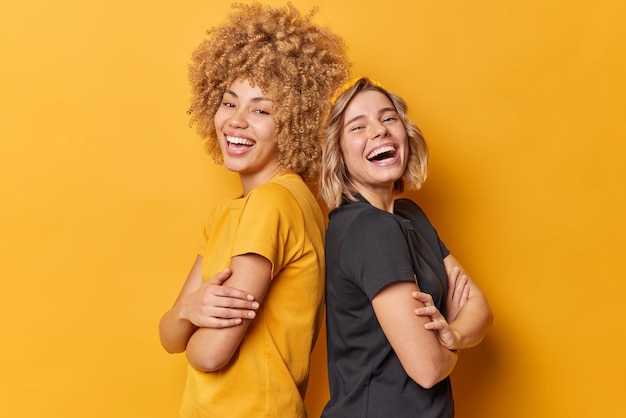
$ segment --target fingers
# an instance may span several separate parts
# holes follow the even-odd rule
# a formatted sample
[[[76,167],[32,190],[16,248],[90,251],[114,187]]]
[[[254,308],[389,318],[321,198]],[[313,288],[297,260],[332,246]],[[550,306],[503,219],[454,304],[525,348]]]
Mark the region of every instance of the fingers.
[[[219,319],[252,319],[256,317],[256,309],[258,309],[259,305],[257,302],[253,302],[251,307],[249,308],[214,307],[211,313],[211,317]]]
[[[436,320],[438,321],[433,321],[426,324],[425,323],[425,328],[431,330],[443,331],[447,330],[449,326],[447,322],[444,320]]]
[[[211,305],[227,307],[240,307],[238,308],[250,307],[254,301],[255,297],[251,294],[242,290],[218,284],[216,284],[222,273],[220,273],[209,281],[205,282],[200,290],[203,295],[203,299]]]
[[[222,271],[219,273],[217,275],[207,282],[208,283],[216,285],[221,285],[230,277],[232,273],[231,269],[227,267],[227,268]]]
[[[238,289],[226,286],[215,286],[211,289],[211,293],[218,297],[222,297],[226,299],[230,299],[233,304],[235,300],[239,300],[251,302],[255,299],[254,295]],[[229,305],[223,305],[226,306],[231,306]]]
[[[213,286],[212,288],[207,290],[205,297],[204,304],[208,307],[219,308],[244,309],[255,310],[259,308],[259,303],[254,300],[254,296],[246,292],[232,288],[220,286]]]
[[[413,291],[415,292],[412,292],[412,297],[417,300],[423,303],[427,306],[434,306],[434,303],[431,295],[427,293],[417,291]]]
[[[469,284],[466,284],[463,290],[462,295],[460,299],[460,306],[463,307],[463,306],[467,301],[469,297],[470,293],[470,288]]]
[[[190,322],[199,327],[212,328],[223,328],[235,326],[241,324],[243,319],[252,319],[256,317],[256,311],[260,306],[259,302],[254,300],[254,296],[241,290],[216,284],[220,282],[224,277],[228,277],[230,273],[229,268],[217,275],[210,281],[203,284],[202,287],[192,294],[187,301],[184,315]]]
[[[445,323],[445,319],[438,309],[434,306],[427,306],[422,308],[418,308],[414,310],[414,313],[419,316],[428,316],[434,321],[442,321],[442,319]]]
[[[244,321],[240,318],[225,319],[219,318],[212,318],[207,323],[205,327],[210,328],[218,329],[227,328],[240,325]]]
[[[464,288],[468,282],[468,278],[466,274],[461,275],[459,267],[454,267],[450,272],[448,276],[448,285],[449,299],[452,300],[461,296]]]
[[[455,298],[459,297],[459,300],[462,296],[462,295],[466,288],[469,289],[468,280],[468,279],[467,275],[461,275],[457,280],[456,285],[454,291],[454,296]]]
[[[225,328],[240,325],[244,319],[250,320],[256,317],[256,310],[259,306],[258,302],[251,302],[251,308],[237,308],[210,306],[203,308],[199,314],[195,316],[195,320],[192,321],[196,326],[206,328]]]
[[[256,311],[260,305],[257,301],[250,300],[246,297],[248,294],[239,290],[231,288],[218,287],[213,294],[209,294],[205,301],[203,309],[203,315],[207,320],[218,319],[252,319],[256,317]]]

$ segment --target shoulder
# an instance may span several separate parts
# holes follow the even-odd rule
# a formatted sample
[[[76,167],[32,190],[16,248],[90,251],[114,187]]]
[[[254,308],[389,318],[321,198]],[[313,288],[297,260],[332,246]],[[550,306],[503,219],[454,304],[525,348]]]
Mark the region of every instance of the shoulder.
[[[343,230],[350,235],[359,240],[368,239],[376,239],[396,233],[403,233],[397,218],[392,214],[381,210],[365,202],[358,201],[347,203],[331,211],[329,215],[329,229],[338,229]]]
[[[394,207],[396,212],[397,213],[402,215],[406,214],[416,216],[421,216],[426,217],[425,213],[419,205],[413,201],[407,198],[396,199]]]
[[[286,206],[297,205],[297,200],[291,190],[284,184],[277,182],[271,181],[260,186],[249,192],[247,199],[247,205],[263,205],[267,208],[283,208]]]
[[[277,221],[281,219],[281,223],[288,219],[290,222],[297,221],[308,216],[311,211],[305,208],[307,205],[302,197],[303,192],[297,189],[297,182],[287,183],[273,180],[254,189],[249,193],[244,204],[243,213],[254,217],[256,222],[275,222],[269,220],[273,219]],[[323,217],[321,211],[317,216],[323,221]],[[285,176],[282,176],[278,178],[280,180]],[[302,186],[306,187],[302,181]]]
[[[413,201],[409,199],[397,199],[395,202],[394,212],[402,218],[410,220],[416,227],[420,227],[433,228],[429,218],[424,211],[418,204]]]

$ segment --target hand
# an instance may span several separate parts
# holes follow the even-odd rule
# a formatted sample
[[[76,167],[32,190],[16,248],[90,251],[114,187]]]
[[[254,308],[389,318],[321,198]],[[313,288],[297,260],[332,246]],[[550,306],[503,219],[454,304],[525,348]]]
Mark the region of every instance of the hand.
[[[434,330],[441,345],[449,350],[457,350],[459,343],[459,338],[450,327],[446,319],[435,306],[431,295],[423,292],[415,291],[411,293],[413,298],[424,303],[424,307],[415,309],[415,314],[419,316],[429,316],[431,321],[425,324],[425,329]]]
[[[224,328],[236,326],[242,323],[242,319],[253,319],[256,315],[256,310],[259,306],[258,302],[254,301],[254,296],[241,290],[222,285],[232,275],[232,270],[227,268],[208,281],[204,283],[195,291],[186,295],[181,306],[181,316],[198,327],[207,328]]]
[[[469,298],[470,291],[470,287],[468,283],[468,277],[464,274],[460,274],[460,269],[455,266],[448,273],[448,289],[446,307],[446,314],[445,316],[448,323],[453,322]]]

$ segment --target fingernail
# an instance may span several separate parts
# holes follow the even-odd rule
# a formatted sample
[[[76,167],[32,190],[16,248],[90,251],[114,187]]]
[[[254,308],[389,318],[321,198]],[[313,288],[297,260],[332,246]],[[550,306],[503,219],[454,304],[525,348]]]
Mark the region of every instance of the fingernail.
[[[252,309],[258,309],[260,305],[259,304],[258,302],[253,302],[252,307]]]
[[[253,311],[249,311],[248,313],[248,317],[250,318],[254,318],[255,316],[255,312]]]

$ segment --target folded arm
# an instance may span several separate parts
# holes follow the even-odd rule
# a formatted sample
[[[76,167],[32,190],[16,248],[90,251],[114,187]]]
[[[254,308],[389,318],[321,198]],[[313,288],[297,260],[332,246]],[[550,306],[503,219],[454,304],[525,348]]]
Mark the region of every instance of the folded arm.
[[[171,309],[166,312],[161,319],[159,329],[161,344],[169,353],[179,353],[185,351],[188,341],[197,329],[201,327],[216,328],[232,327],[241,324],[244,318],[249,319],[255,317],[255,311],[259,305],[252,294],[235,288],[221,285],[232,275],[232,270],[228,268],[207,282],[203,282],[201,272],[203,257],[199,255],[194,262],[186,281]]]
[[[450,374],[457,362],[457,354],[441,345],[434,331],[426,329],[425,325],[431,320],[426,317],[414,315],[414,310],[425,306],[422,302],[411,297],[411,293],[415,290],[415,282],[397,282],[384,287],[372,300],[373,307],[382,329],[406,372],[416,383],[425,388],[430,388]]]
[[[463,349],[472,347],[480,343],[485,336],[493,321],[493,314],[485,296],[478,286],[471,278],[456,259],[450,254],[444,259],[444,263],[446,270],[449,274],[453,269],[458,268],[461,276],[466,276],[469,289],[469,295],[466,301],[456,316],[449,324],[450,328],[456,335],[457,345],[454,349]]]
[[[226,365],[238,348],[252,319],[243,319],[241,325],[235,327],[221,328],[198,328],[189,339],[186,349],[187,358],[191,366],[200,371],[215,371]],[[230,267],[233,273],[223,284],[238,289],[244,289],[250,294],[254,296],[254,300],[261,303],[271,283],[272,266],[269,260],[257,254],[246,254],[232,258]]]

